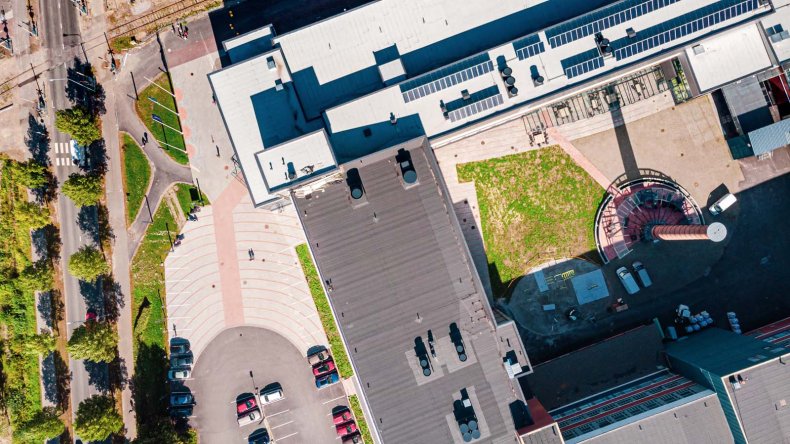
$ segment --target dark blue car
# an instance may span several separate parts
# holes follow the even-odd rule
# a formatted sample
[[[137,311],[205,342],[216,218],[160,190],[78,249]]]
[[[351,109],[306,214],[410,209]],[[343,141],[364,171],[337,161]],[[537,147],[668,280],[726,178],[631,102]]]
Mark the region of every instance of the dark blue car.
[[[323,376],[316,379],[316,387],[320,389],[327,386],[339,382],[339,377],[336,371]]]

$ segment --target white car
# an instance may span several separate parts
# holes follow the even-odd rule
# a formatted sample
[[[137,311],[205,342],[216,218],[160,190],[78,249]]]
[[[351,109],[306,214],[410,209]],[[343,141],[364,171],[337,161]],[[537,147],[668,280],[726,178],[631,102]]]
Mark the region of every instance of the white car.
[[[647,288],[652,285],[652,281],[647,271],[644,266],[641,262],[637,261],[632,264],[634,271],[637,275],[642,284],[643,287]]]
[[[179,368],[175,369],[171,369],[168,373],[168,380],[182,380],[189,379],[191,375],[191,371],[186,368]]]
[[[284,399],[284,395],[281,388],[277,387],[277,388],[270,389],[266,391],[261,391],[260,396],[261,394],[261,404],[266,405]]]
[[[256,407],[255,409],[238,418],[237,421],[240,428],[246,425],[251,424],[262,419],[261,411]]]
[[[709,207],[709,212],[714,216],[716,216],[723,212],[733,205],[738,200],[733,194],[729,193],[722,197]]]
[[[626,267],[619,267],[616,272],[618,277],[628,293],[629,294],[634,294],[639,291],[639,287],[631,274]]]

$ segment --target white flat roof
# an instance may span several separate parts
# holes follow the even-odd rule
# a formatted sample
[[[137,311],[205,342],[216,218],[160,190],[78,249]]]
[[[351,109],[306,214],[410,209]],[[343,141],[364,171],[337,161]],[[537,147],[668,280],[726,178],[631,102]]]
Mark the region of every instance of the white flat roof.
[[[742,21],[749,17],[765,12],[766,8],[759,8],[731,18],[630,56],[605,58],[602,67],[569,78],[562,61],[597,48],[593,38],[589,36],[554,48],[550,46],[546,33],[542,31],[537,34],[546,51],[520,61],[513,43],[504,44],[485,53],[492,62],[503,58],[513,71],[512,76],[517,79],[518,96],[510,97],[495,64],[495,68],[489,72],[409,101],[404,100],[400,85],[394,85],[325,111],[326,119],[334,134],[390,120],[390,112],[399,118],[418,114],[427,136],[431,137],[447,132],[505,109],[528,102],[584,82],[592,78],[618,69],[671,48],[686,44],[712,32]],[[613,43],[619,39],[621,46],[629,45],[626,30],[632,27],[637,33],[636,42],[641,31],[669,21],[684,14],[718,3],[716,0],[695,0],[678,2],[611,27],[602,32]],[[461,99],[461,90],[467,90],[471,93],[494,87],[502,99],[501,104],[454,121],[445,118],[440,107],[440,101],[447,103]],[[544,84],[537,86],[533,85],[531,68],[534,64],[545,79]]]
[[[686,49],[686,54],[695,77],[701,91],[707,91],[770,67],[772,64],[757,24],[752,24],[703,41],[698,44]]]
[[[274,36],[272,25],[268,25],[261,28],[256,29],[224,41],[222,43],[224,50],[229,51],[240,46],[262,38]]]
[[[264,91],[275,88],[275,81],[290,82],[290,77],[281,53],[278,49],[269,52],[210,74],[209,79],[240,163],[253,201],[257,205],[276,198],[267,191],[261,172],[257,170],[255,154],[265,148],[255,109],[251,97]],[[273,57],[277,65],[274,71],[269,70],[267,63],[268,57]]]
[[[292,73],[314,67],[318,81],[322,84],[375,65],[374,52],[396,45],[401,54],[407,53],[539,4],[547,0],[500,0],[493,4],[488,0],[467,0],[461,3],[456,0],[380,0],[275,38],[282,48]]]
[[[257,162],[269,191],[275,191],[283,187],[332,170],[338,166],[335,159],[325,130],[322,129],[290,141],[256,153]]]

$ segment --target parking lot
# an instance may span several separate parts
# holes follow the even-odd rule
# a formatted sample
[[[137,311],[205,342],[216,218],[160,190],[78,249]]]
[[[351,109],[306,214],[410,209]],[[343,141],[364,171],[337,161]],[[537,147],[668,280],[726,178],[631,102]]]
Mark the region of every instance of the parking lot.
[[[267,428],[273,441],[289,443],[330,443],[337,439],[332,420],[332,408],[347,405],[346,395],[341,382],[321,389],[316,388],[310,367],[303,353],[281,336],[265,329],[253,327],[239,327],[224,331],[207,346],[195,363],[191,378],[184,383],[194,395],[196,404],[190,421],[199,433],[200,442],[206,444],[246,443],[249,435],[261,427]],[[236,397],[244,393],[254,393],[273,383],[279,383],[285,396],[282,400],[263,406],[263,420],[239,428],[236,413]]]

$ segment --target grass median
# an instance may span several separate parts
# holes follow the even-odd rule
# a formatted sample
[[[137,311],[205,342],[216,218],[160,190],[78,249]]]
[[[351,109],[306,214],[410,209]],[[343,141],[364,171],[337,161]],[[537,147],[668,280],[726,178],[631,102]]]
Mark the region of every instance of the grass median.
[[[595,213],[604,190],[558,146],[545,148],[483,161],[457,165],[459,180],[463,182],[474,181],[479,205],[483,237],[489,264],[490,279],[495,297],[505,296],[511,283],[533,267],[552,259],[584,255],[596,249],[593,229]]]
[[[323,327],[328,339],[330,348],[337,368],[341,377],[346,378],[353,376],[353,370],[349,361],[347,353],[337,328],[335,320],[321,282],[307,246],[306,244],[301,244],[296,247],[296,251],[308,284],[313,299],[316,307]]]
[[[169,75],[162,73],[153,79],[153,83],[149,85],[139,92],[139,99],[135,103],[136,112],[149,131],[152,138],[156,140],[163,149],[177,162],[184,165],[188,164],[188,159],[185,142],[181,131],[183,131],[179,118],[175,113],[177,109],[177,105],[172,94],[173,90]],[[162,122],[154,121],[154,114]]]
[[[169,228],[171,239],[178,233],[180,228],[178,215],[172,210],[179,207],[184,214],[188,214],[191,204],[190,191],[193,187],[187,184],[176,184],[175,189],[175,199],[166,194],[154,213],[154,221],[149,225],[139,248],[133,259],[130,267],[131,271],[133,302],[133,322],[135,363],[134,392],[139,437],[156,441],[163,429],[171,431],[172,424],[168,418],[167,403],[161,401],[167,397],[168,391],[166,381],[167,363],[167,328],[165,314],[165,277],[163,264],[170,251],[170,240],[167,233]],[[178,430],[176,442],[186,443],[195,441],[194,432],[190,430]]]
[[[126,194],[127,224],[130,225],[134,222],[142,206],[143,202],[151,177],[151,169],[147,157],[132,137],[128,133],[123,133],[122,138],[123,168],[124,187]]]
[[[364,442],[369,443],[373,443],[373,441],[366,420],[357,395],[352,395],[348,397],[350,408],[351,409],[356,421],[358,429],[362,437]]]

